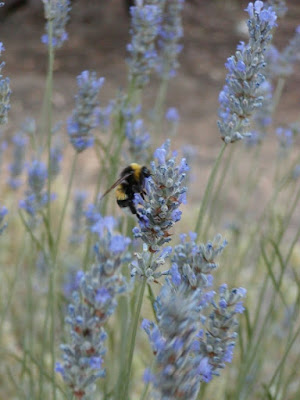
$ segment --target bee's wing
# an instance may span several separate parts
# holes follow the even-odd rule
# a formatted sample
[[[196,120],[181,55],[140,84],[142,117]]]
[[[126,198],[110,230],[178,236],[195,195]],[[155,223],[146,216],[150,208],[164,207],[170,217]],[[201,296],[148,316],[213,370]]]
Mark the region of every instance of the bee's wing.
[[[132,171],[123,176],[118,179],[105,193],[101,196],[100,200],[101,200],[112,190],[127,179],[130,176],[135,172]]]

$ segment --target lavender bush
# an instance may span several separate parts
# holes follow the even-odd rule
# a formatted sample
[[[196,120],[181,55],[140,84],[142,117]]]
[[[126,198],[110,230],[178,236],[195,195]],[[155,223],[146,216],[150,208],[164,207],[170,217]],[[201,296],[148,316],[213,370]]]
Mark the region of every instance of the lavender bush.
[[[249,40],[238,45],[235,54],[227,59],[225,84],[219,95],[218,127],[220,135],[220,150],[206,183],[195,179],[199,159],[196,147],[185,142],[181,114],[172,104],[167,104],[167,90],[179,67],[179,55],[182,49],[184,0],[138,0],[130,9],[130,41],[127,48],[128,85],[103,105],[101,89],[104,81],[96,71],[83,70],[77,77],[77,90],[73,111],[66,110],[67,120],[57,126],[53,98],[54,63],[57,50],[63,52],[71,14],[71,1],[43,0],[47,29],[41,40],[48,52],[48,65],[45,94],[41,120],[26,119],[20,130],[11,135],[9,152],[5,139],[0,144],[1,163],[7,162],[0,213],[2,297],[0,303],[0,338],[3,360],[1,371],[4,397],[18,399],[67,399],[146,400],[267,399],[300,399],[300,386],[296,371],[300,356],[298,347],[300,282],[298,270],[300,228],[295,224],[300,196],[299,177],[299,128],[296,120],[276,126],[274,122],[285,83],[295,71],[299,60],[299,29],[282,50],[277,49],[272,42],[288,9],[285,1],[250,2],[246,9]],[[151,175],[145,179],[143,191],[135,193],[133,202],[137,214],[128,214],[117,208],[113,194],[102,195],[118,178],[118,173],[132,161],[147,166]],[[269,199],[263,199],[252,215],[250,205],[263,172],[259,170],[263,149],[268,140],[279,144],[269,169],[274,173]],[[4,130],[9,118],[11,88],[9,79],[0,75],[0,123]],[[97,163],[96,184],[90,185],[85,168],[94,152]],[[158,85],[156,100],[150,105],[148,89],[154,81]],[[238,194],[238,204],[228,210],[233,187]],[[170,140],[176,133],[184,144],[183,149],[175,150],[175,140]],[[239,168],[246,159],[251,161],[249,172]],[[165,130],[164,141],[159,134],[162,126]],[[245,146],[233,143],[244,139]],[[5,70],[2,62],[0,74]]]

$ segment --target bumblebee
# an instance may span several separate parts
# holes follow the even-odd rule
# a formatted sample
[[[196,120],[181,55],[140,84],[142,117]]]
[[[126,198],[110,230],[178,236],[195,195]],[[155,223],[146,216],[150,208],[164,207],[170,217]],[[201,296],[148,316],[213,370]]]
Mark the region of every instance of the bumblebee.
[[[139,216],[138,215],[136,208],[134,204],[134,197],[135,193],[139,193],[144,200],[144,196],[145,178],[152,176],[149,170],[146,166],[142,166],[136,163],[132,163],[121,171],[120,177],[103,195],[101,199],[109,193],[112,189],[116,188],[115,194],[117,203],[120,208],[129,208],[132,214]]]

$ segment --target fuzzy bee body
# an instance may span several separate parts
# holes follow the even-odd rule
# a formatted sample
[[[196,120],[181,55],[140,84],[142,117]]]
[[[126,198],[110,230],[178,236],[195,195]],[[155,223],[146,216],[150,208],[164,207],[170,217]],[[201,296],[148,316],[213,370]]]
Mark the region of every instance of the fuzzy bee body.
[[[113,184],[109,190],[104,193],[103,197],[108,193],[114,188],[116,188],[115,193],[117,204],[122,208],[130,208],[131,213],[138,216],[136,208],[134,204],[134,197],[135,193],[139,193],[144,199],[145,178],[149,177],[151,174],[148,168],[139,164],[135,163],[131,163],[130,165],[123,169],[118,180]]]

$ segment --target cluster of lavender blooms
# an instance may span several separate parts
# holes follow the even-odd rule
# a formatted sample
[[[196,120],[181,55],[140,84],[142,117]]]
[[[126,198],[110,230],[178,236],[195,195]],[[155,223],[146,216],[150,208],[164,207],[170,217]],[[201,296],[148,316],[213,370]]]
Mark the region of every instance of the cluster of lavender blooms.
[[[147,4],[143,5],[142,3],[130,8],[131,20],[131,28],[130,32],[132,37],[131,43],[127,45],[127,50],[130,56],[128,59],[129,71],[129,77],[135,86],[142,88],[149,82],[149,76],[155,69],[157,61],[157,52],[155,46],[155,41],[157,38],[159,31],[159,27],[162,20],[162,10],[160,6],[152,4]]]
[[[69,241],[72,245],[77,245],[81,243],[83,241],[84,237],[82,226],[83,226],[82,222],[84,218],[84,210],[85,202],[87,195],[86,193],[81,191],[77,191],[74,196],[73,210],[72,215],[72,232]]]
[[[183,47],[179,42],[183,35],[182,18],[181,14],[184,6],[184,0],[166,0],[162,19],[162,23],[159,31],[158,40],[159,55],[157,68],[158,72],[164,79],[168,79],[174,77],[179,66],[178,56]]]
[[[128,103],[126,96],[122,95],[116,103],[116,109],[124,122],[125,135],[127,140],[127,154],[125,156],[129,157],[130,160],[134,159],[137,162],[143,164],[148,161],[148,155],[150,144],[150,135],[146,127],[141,115],[142,108],[140,105],[134,106]]]
[[[86,226],[89,231],[94,234],[101,235],[104,228],[109,230],[112,231],[115,227],[116,229],[117,222],[115,218],[111,216],[102,216],[100,212],[101,202],[100,200],[93,204],[89,204],[86,209],[84,213],[86,220]]]
[[[125,128],[125,133],[129,144],[128,149],[129,154],[131,155],[136,162],[141,163],[145,163],[147,160],[147,153],[149,149],[150,143],[150,135],[145,126],[144,120],[142,118],[138,118],[127,122]]]
[[[171,240],[171,235],[170,230],[176,222],[180,220],[182,212],[179,210],[179,206],[186,201],[186,188],[184,185],[186,173],[189,169],[185,159],[182,159],[178,166],[176,163],[176,156],[168,157],[170,150],[170,141],[168,140],[162,146],[155,151],[154,156],[158,162],[151,161],[151,177],[147,179],[146,186],[147,197],[144,200],[141,195],[135,194],[135,203],[137,208],[139,219],[139,227],[134,228],[133,233],[136,238],[140,237],[148,247],[151,252],[155,252],[163,245]]]
[[[49,32],[49,23],[53,24],[52,25],[52,45],[55,49],[61,47],[64,42],[68,39],[68,35],[66,31],[65,32],[65,27],[69,19],[69,13],[71,9],[71,0],[42,0],[44,4],[44,11],[46,20],[48,21],[46,25],[46,31]],[[44,44],[49,44],[49,40],[48,33],[43,35],[41,39]]]
[[[155,389],[154,398],[163,399],[195,399],[200,387],[200,372],[199,368],[202,360],[201,355],[196,355],[191,358],[194,343],[197,333],[197,323],[199,316],[199,308],[198,291],[187,297],[185,291],[181,289],[174,291],[171,285],[165,284],[160,294],[159,299],[156,305],[156,314],[158,325],[145,319],[141,325],[148,335],[155,358],[155,374],[150,370],[145,370],[144,379],[147,383],[152,382]]]
[[[2,62],[0,64],[0,125],[5,124],[7,121],[7,115],[10,108],[10,94],[11,96],[10,82],[9,78],[3,78],[2,74],[1,73],[3,68],[5,64],[6,63]],[[2,42],[0,42],[0,56],[2,52],[3,50],[4,52],[4,47]]]
[[[164,79],[168,79],[174,77],[179,64],[177,59],[182,47],[178,42],[183,35],[181,12],[183,8],[184,0],[146,0],[144,1],[138,1],[135,7],[130,7],[131,21],[131,32],[132,38],[131,42],[127,47],[130,56],[128,60],[130,80],[138,87],[143,88],[149,81],[150,74],[156,71]]]
[[[256,112],[253,119],[254,119],[256,127],[252,133],[252,137],[247,140],[247,144],[256,144],[261,142],[265,135],[267,128],[272,123],[272,115],[274,111],[273,96],[273,90],[274,82],[280,78],[285,79],[293,73],[295,63],[300,60],[300,26],[297,26],[294,37],[290,40],[288,45],[281,52],[273,45],[268,46],[265,56],[266,63],[265,74],[266,80],[261,85],[258,90],[258,95],[262,97],[261,107]],[[278,17],[283,17],[287,9],[285,1],[269,1],[268,4],[272,6]]]
[[[21,184],[21,180],[20,177],[24,169],[25,165],[25,161],[26,147],[28,142],[28,138],[23,132],[19,132],[14,135],[12,140],[13,146],[13,162],[9,166],[10,177],[9,177],[7,182],[11,188],[15,190],[19,188]]]
[[[142,252],[135,253],[135,258],[129,266],[131,271],[131,277],[137,277],[142,279],[146,279],[147,283],[158,282],[158,279],[163,276],[168,274],[168,270],[162,271],[161,268],[166,262],[172,252],[172,246],[167,246],[160,251],[157,251],[154,256],[149,250],[148,247],[145,243]]]
[[[272,38],[272,30],[276,25],[277,16],[271,7],[264,7],[263,1],[255,1],[254,5],[251,1],[246,9],[249,15],[248,27],[250,39],[248,44],[240,43],[234,56],[229,57],[225,65],[229,72],[226,78],[226,84],[220,94],[219,99],[220,104],[218,125],[222,138],[226,144],[232,142],[245,138],[251,134],[249,132],[250,118],[259,107],[261,107],[263,99],[259,92],[259,88],[264,81],[265,56],[264,56],[266,49]]]
[[[294,69],[294,64],[300,60],[300,24],[296,29],[295,33],[293,37],[289,42],[287,46],[280,52],[274,45],[270,46],[266,55],[266,60],[269,66],[268,70],[271,78],[274,79],[281,77],[282,78],[287,78],[293,73]]]
[[[221,254],[227,244],[227,241],[222,239],[222,235],[217,235],[212,242],[208,242],[206,245],[202,244],[198,245],[196,244],[197,234],[193,233],[190,233],[190,240],[186,241],[187,235],[184,234],[180,235],[180,239],[181,243],[175,246],[172,258],[172,276],[175,277],[178,271],[185,284],[193,290],[200,287],[212,286],[212,277],[211,273],[218,267],[214,259]]]
[[[213,290],[209,290],[213,283],[212,271],[216,269],[215,259],[223,250],[227,243],[218,234],[212,243],[196,245],[196,234],[190,234],[190,241],[186,241],[186,235],[181,235],[181,243],[174,247],[170,275],[167,279],[155,304],[157,323],[143,320],[142,327],[148,335],[155,358],[154,371],[146,370],[144,378],[147,382],[151,382],[154,388],[153,397],[163,399],[176,399],[187,398],[192,400],[196,398],[199,391],[201,382],[210,382],[214,376],[219,375],[226,363],[231,362],[236,339],[237,322],[236,315],[244,311],[242,300],[246,293],[246,289],[240,288],[229,291],[226,284],[220,286],[218,298]]]
[[[78,272],[79,289],[72,294],[73,301],[68,308],[68,316],[65,322],[70,325],[70,343],[61,345],[64,360],[56,365],[56,371],[60,373],[76,398],[84,400],[95,390],[95,381],[99,378],[105,376],[105,370],[102,365],[104,356],[106,351],[105,342],[107,335],[104,329],[104,325],[115,310],[117,303],[117,296],[127,291],[129,287],[127,281],[120,272],[121,265],[130,261],[130,256],[126,249],[130,243],[130,239],[113,232],[111,222],[102,218],[101,225],[98,218],[98,238],[95,248],[96,259],[95,263],[89,272]]]
[[[47,166],[41,161],[37,160],[33,160],[28,168],[28,188],[25,193],[26,195],[25,199],[21,200],[19,203],[20,208],[24,209],[32,218],[36,217],[48,203],[48,201],[54,199],[56,195],[51,195],[50,200],[46,188],[46,184],[48,176]]]
[[[98,97],[99,91],[104,82],[104,78],[100,78],[98,79],[95,72],[83,71],[77,78],[78,92],[75,98],[75,106],[72,115],[69,119],[67,128],[71,143],[76,151],[79,153],[83,151],[87,148],[93,146],[94,142],[94,138],[91,131],[97,126],[97,115]]]

